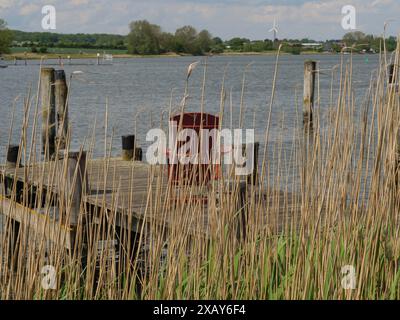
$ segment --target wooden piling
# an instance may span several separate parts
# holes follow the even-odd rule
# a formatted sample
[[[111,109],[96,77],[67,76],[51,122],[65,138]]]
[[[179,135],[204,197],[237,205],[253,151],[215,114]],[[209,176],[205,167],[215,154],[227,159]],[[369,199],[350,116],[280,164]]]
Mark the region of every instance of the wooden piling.
[[[57,129],[56,142],[58,146],[59,144],[59,149],[62,150],[66,148],[67,136],[69,127],[68,120],[69,122],[68,113],[68,108],[67,104],[68,90],[65,73],[64,70],[56,70],[55,73],[55,102],[57,113]]]
[[[247,167],[251,166],[251,172],[246,175],[245,178],[247,182],[247,184],[252,185],[256,185],[258,181],[258,164],[259,142],[254,142],[256,143],[248,144],[242,144],[241,147],[241,154],[246,160],[245,164],[239,168],[241,169],[244,168],[249,168]],[[235,175],[239,175],[240,174],[236,171],[235,170]],[[233,146],[233,151],[235,148],[235,146]],[[242,173],[240,175],[243,177]],[[234,153],[235,155],[235,150]]]
[[[17,145],[10,145],[8,148],[7,152],[6,163],[6,168],[9,169],[16,168],[17,166],[18,157],[19,151],[19,146]]]
[[[135,136],[133,135],[128,135],[126,136],[122,136],[122,159],[125,161],[131,161],[134,159],[135,151]]]
[[[395,72],[395,66],[396,65],[392,64],[389,67],[389,84],[391,85],[395,85],[397,81],[397,78]]]
[[[257,142],[252,145],[249,145],[246,147],[251,149],[253,153],[249,160],[251,161],[252,159],[253,163],[253,167],[252,172],[247,178],[247,183],[250,185],[256,185],[258,181],[258,168],[259,148],[260,144],[261,143]]]
[[[239,198],[238,207],[239,212],[237,224],[237,228],[236,235],[237,239],[241,242],[245,242],[247,235],[248,215],[248,211],[246,207],[247,189],[246,183],[241,183],[239,184],[238,197]]]
[[[7,235],[4,239],[5,239],[8,246],[8,262],[9,268],[13,270],[13,271],[17,271],[19,254],[19,249],[20,227],[20,223],[9,217],[7,217],[6,220],[5,227]]]
[[[59,152],[58,156],[60,168],[58,175],[59,179],[60,196],[64,198],[64,208],[69,215],[62,218],[67,220],[69,226],[75,226],[78,224],[82,197],[89,192],[87,173],[87,160],[86,151],[80,152]]]
[[[143,152],[142,148],[135,148],[135,153],[134,160],[137,161],[143,161]]]
[[[315,87],[316,69],[317,63],[314,61],[306,61],[304,64],[304,85],[303,108],[303,115],[304,123],[307,127],[312,125],[313,119],[313,109],[314,105]]]
[[[55,88],[54,84],[55,80],[55,73],[53,68],[42,68],[40,76],[41,76],[41,95],[42,117],[42,151],[45,156],[45,160],[50,160],[54,154],[55,150],[56,124],[55,96]]]

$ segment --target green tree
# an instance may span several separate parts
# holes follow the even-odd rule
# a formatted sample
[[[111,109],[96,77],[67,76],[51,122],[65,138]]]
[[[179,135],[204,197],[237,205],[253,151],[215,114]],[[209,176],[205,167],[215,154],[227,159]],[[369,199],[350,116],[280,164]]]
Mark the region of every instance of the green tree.
[[[179,53],[187,53],[195,55],[197,54],[201,54],[202,53],[198,45],[197,40],[197,32],[195,28],[191,26],[184,26],[184,27],[177,29],[175,33],[176,51]]]
[[[287,44],[283,45],[282,50],[284,52],[289,53],[295,55],[300,55],[302,50],[302,47],[300,43],[296,43],[294,44]]]
[[[230,39],[232,40],[227,41],[227,45],[234,51],[243,51],[244,44],[246,44],[250,43],[250,41],[249,39],[236,37],[237,38]]]
[[[213,40],[214,45],[223,45],[223,40],[219,37],[214,37]]]
[[[196,40],[198,48],[201,52],[202,54],[210,52],[212,48],[213,44],[213,40],[211,34],[206,30],[202,30],[197,36],[197,40]]]
[[[346,44],[348,46],[350,46],[354,44],[361,44],[361,42],[366,40],[366,34],[360,31],[355,31],[357,32],[350,32],[344,35],[343,40]]]
[[[131,23],[130,28],[131,30],[128,36],[128,51],[133,54],[138,54],[142,55],[151,54],[159,54],[161,49],[160,46],[160,41],[162,33],[161,28],[157,25],[151,24],[145,20],[137,21]]]
[[[392,51],[396,50],[397,45],[397,41],[396,37],[392,36],[390,36],[387,40],[387,49],[388,51]]]
[[[9,30],[8,30],[6,22],[2,19],[0,19],[0,54],[5,53],[9,53],[11,44],[12,44],[12,32]]]
[[[218,37],[214,37],[212,40],[213,43],[211,48],[211,52],[217,54],[223,53],[225,49],[225,47],[224,43],[222,39]]]
[[[176,46],[175,39],[174,35],[170,33],[165,32],[161,34],[160,39],[160,51],[163,53],[173,52],[176,51]]]

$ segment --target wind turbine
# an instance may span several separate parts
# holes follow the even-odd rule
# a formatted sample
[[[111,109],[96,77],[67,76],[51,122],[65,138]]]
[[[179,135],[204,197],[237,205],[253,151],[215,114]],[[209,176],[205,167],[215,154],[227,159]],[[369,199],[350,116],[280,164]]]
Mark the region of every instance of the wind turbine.
[[[274,21],[273,28],[269,30],[269,32],[273,32],[274,37],[273,39],[274,43],[277,39],[278,27],[276,20],[275,18]]]

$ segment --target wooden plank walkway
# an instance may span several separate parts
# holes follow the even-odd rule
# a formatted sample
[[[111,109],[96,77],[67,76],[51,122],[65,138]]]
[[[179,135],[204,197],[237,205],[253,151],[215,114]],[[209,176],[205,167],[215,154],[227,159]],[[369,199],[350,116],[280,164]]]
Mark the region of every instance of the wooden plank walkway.
[[[181,190],[168,184],[167,166],[151,166],[142,162],[130,161],[124,161],[120,158],[87,160],[87,177],[89,189],[83,199],[84,204],[92,208],[98,213],[105,210],[116,212],[115,222],[117,226],[126,226],[128,220],[132,221],[132,231],[137,231],[143,221],[150,222],[155,222],[172,228],[186,222],[194,233],[200,231],[207,235],[217,221],[215,214],[211,215],[209,207],[216,204],[201,200],[214,197],[209,195],[216,190],[190,188],[191,194],[182,195],[187,200],[182,200]],[[2,176],[37,188],[41,188],[56,195],[63,191],[59,189],[60,177],[57,177],[57,165],[61,165],[63,161],[38,163],[32,166],[13,169],[0,169]],[[260,223],[283,224],[288,214],[292,215],[299,210],[299,198],[290,194],[282,192],[274,192],[268,197],[262,196],[256,189],[254,202],[261,205],[265,214],[261,218]],[[28,209],[19,204],[13,204],[9,199],[2,197],[0,201],[2,207],[0,213],[7,214],[10,210],[14,212],[14,216],[17,221],[28,221],[38,228],[43,229],[45,215],[40,213],[43,209],[38,210]],[[65,226],[56,219],[47,219],[53,221],[55,230],[58,225],[61,229],[55,232],[65,238],[71,247],[73,230],[70,226]],[[191,205],[186,211],[184,206],[177,211],[175,202],[170,200],[190,201]],[[280,208],[293,208],[286,212],[281,212]],[[192,215],[194,205],[196,208],[196,216]],[[272,211],[278,212],[269,216],[267,214]],[[49,232],[47,235],[54,238]],[[245,204],[249,199],[244,199]],[[30,218],[24,218],[27,214]]]

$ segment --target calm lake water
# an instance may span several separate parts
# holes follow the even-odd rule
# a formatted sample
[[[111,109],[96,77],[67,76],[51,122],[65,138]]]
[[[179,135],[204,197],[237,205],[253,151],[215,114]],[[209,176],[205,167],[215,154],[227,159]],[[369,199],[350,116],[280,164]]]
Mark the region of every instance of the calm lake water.
[[[120,150],[120,136],[137,132],[139,144],[146,147],[145,136],[150,128],[160,127],[160,118],[163,111],[165,119],[171,95],[175,107],[179,105],[184,93],[186,73],[188,65],[204,58],[190,57],[158,58],[115,59],[112,65],[96,65],[92,60],[75,60],[71,66],[66,62],[65,68],[68,78],[73,71],[82,71],[82,74],[73,76],[71,88],[70,109],[70,119],[72,127],[73,147],[78,148],[86,137],[90,136],[97,116],[95,155],[104,155],[104,117],[107,98],[109,102],[109,136],[114,129],[113,154],[117,155]],[[232,120],[235,129],[238,125],[243,75],[247,65],[244,99],[244,128],[256,128],[256,140],[263,142],[271,93],[275,62],[275,56],[217,56],[208,59],[205,92],[205,111],[211,113],[219,113],[220,94],[224,71],[226,68],[226,78],[225,87],[229,91],[225,111],[224,126],[229,127]],[[339,64],[341,57],[337,55],[313,55],[309,56],[282,56],[280,60],[275,103],[273,109],[270,138],[271,143],[283,139],[283,149],[290,151],[292,141],[302,117],[301,113],[303,72],[303,64],[305,60],[311,59],[319,61],[319,68],[324,70],[320,76],[320,87],[321,99],[319,108],[322,116],[328,109],[329,104],[331,77],[330,69]],[[32,86],[32,100],[34,105],[39,70],[38,61],[28,61],[28,66],[10,66],[5,69],[0,69],[0,158],[3,162],[8,139],[13,100],[19,96],[11,144],[19,142],[23,113],[23,100]],[[379,55],[358,55],[353,57],[354,73],[354,85],[358,101],[363,98],[369,85],[371,74],[378,66]],[[200,111],[200,101],[204,72],[203,66],[199,65],[194,72],[190,80],[188,111]],[[338,71],[336,71],[334,89],[336,94],[338,89]],[[296,93],[300,111],[296,113]],[[58,61],[48,61],[50,65]],[[31,122],[33,118],[33,108]]]

